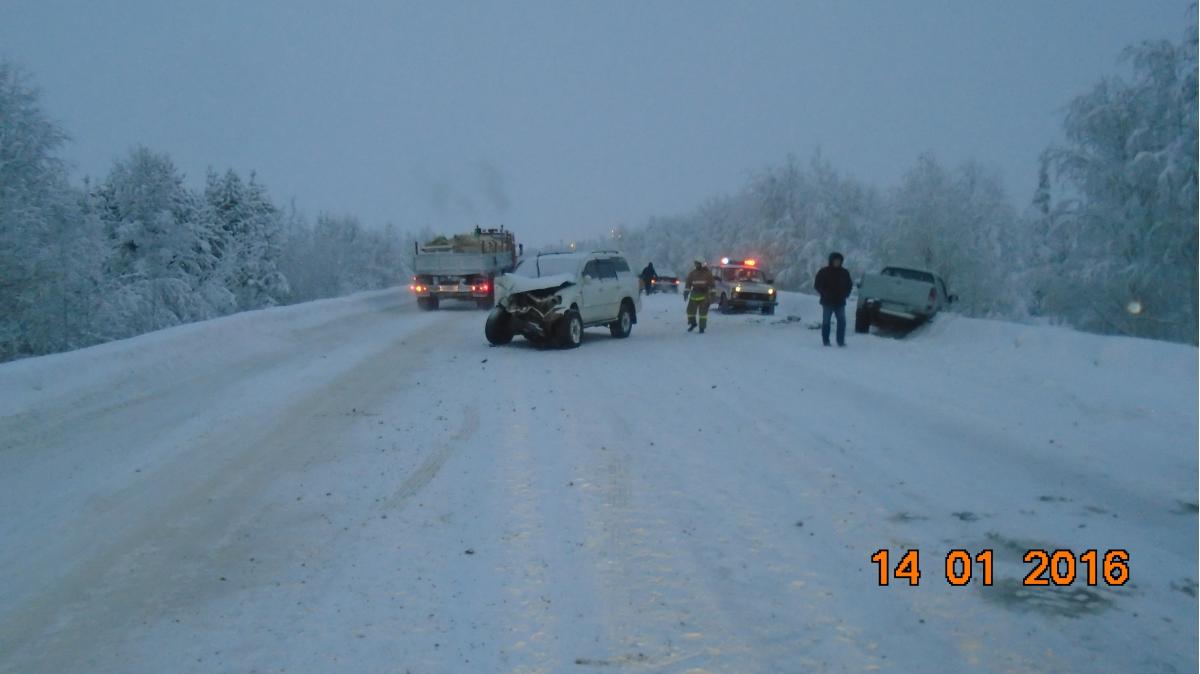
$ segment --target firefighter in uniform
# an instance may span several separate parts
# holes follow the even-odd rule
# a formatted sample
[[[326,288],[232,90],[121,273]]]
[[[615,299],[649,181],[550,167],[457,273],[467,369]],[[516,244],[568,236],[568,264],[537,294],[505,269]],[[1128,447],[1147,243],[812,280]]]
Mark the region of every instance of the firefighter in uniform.
[[[692,331],[698,324],[700,334],[705,331],[710,301],[710,295],[715,282],[712,272],[707,268],[701,260],[697,259],[694,263],[694,269],[687,274],[685,285],[685,297],[687,304],[688,332]],[[697,323],[697,313],[699,314]]]

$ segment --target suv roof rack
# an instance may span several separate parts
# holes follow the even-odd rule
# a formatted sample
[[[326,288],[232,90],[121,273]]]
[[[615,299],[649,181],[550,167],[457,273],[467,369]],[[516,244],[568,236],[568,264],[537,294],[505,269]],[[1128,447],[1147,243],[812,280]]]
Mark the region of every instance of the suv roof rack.
[[[604,250],[594,250],[590,252],[593,254],[618,254],[616,255],[622,254],[617,250],[606,249]]]

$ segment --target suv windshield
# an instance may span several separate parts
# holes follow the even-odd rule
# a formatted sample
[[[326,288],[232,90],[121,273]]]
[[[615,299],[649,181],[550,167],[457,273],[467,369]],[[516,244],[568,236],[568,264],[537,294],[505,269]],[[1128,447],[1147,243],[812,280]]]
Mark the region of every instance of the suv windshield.
[[[513,272],[515,274],[533,278],[563,274],[576,274],[580,267],[581,259],[572,257],[548,255],[544,256],[527,258],[521,262]]]
[[[757,269],[738,268],[735,267],[731,268],[721,268],[718,273],[720,277],[725,281],[736,282],[742,282],[765,283],[765,278],[762,271]]]

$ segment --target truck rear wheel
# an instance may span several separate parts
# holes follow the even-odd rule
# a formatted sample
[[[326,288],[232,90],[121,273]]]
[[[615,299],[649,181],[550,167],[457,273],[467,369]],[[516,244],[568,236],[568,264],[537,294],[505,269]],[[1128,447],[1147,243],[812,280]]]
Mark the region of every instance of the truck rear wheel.
[[[420,308],[424,310],[437,310],[439,307],[439,302],[437,296],[429,296],[427,297],[419,297],[417,301]]]
[[[488,341],[493,345],[505,345],[511,342],[513,335],[511,323],[511,316],[506,310],[501,307],[497,307],[492,310],[487,319],[485,325],[485,335]]]
[[[478,298],[477,303],[478,307],[485,310],[490,309],[494,306],[494,298],[490,297],[479,299]]]
[[[857,308],[855,316],[855,333],[868,333],[869,331],[871,320],[871,316],[869,310],[862,308]]]

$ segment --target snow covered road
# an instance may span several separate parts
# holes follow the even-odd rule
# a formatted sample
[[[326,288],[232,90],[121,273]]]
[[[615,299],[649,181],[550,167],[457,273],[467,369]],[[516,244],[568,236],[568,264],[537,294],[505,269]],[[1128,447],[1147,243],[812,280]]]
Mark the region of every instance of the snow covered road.
[[[0,672],[404,672],[1195,671],[1197,664],[1197,350],[1192,347],[945,316],[907,340],[851,335],[849,349],[825,349],[805,324],[818,313],[811,297],[788,295],[777,317],[714,316],[707,335],[685,334],[679,297],[651,296],[629,340],[590,330],[578,351],[538,350],[523,341],[491,349],[482,337],[483,312],[466,308],[420,313],[402,291],[385,291],[228,317],[76,352],[0,365]],[[1025,550],[1129,550],[1130,581],[1124,586],[1023,587]],[[994,550],[995,584],[950,587],[943,560],[949,549]],[[921,585],[895,579],[881,588],[871,554],[920,549]]]

